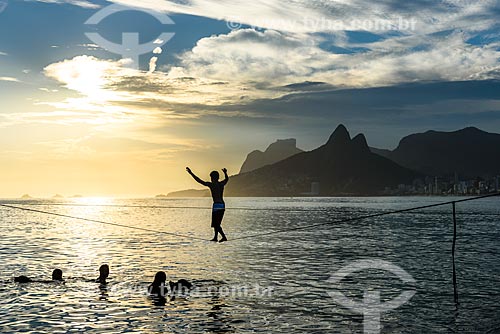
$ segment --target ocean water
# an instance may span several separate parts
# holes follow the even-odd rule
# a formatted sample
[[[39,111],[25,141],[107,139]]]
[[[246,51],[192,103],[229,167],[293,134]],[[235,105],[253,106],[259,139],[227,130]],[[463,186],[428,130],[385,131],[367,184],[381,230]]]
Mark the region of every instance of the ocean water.
[[[67,333],[83,331],[93,333],[363,333],[365,319],[362,310],[350,310],[329,295],[331,291],[338,291],[351,300],[363,304],[366,291],[380,292],[380,303],[387,303],[406,291],[415,291],[413,298],[397,308],[380,312],[381,333],[500,333],[500,197],[457,204],[458,233],[456,259],[459,305],[454,305],[453,296],[451,251],[453,226],[450,206],[344,223],[336,222],[345,218],[453,200],[449,197],[401,197],[393,198],[229,198],[223,225],[230,241],[222,244],[197,239],[211,239],[209,199],[148,199],[126,200],[99,199],[0,201],[5,204],[183,235],[179,236],[78,220],[0,207],[0,333]],[[189,279],[196,287],[190,294],[167,299],[164,305],[155,304],[145,292],[156,271],[164,270],[170,280]],[[374,268],[355,271],[336,285],[328,279],[342,268],[353,268],[358,260],[370,260],[374,263],[389,263],[407,272],[415,282],[403,282],[395,273]],[[64,284],[14,283],[12,277],[25,274],[35,279],[49,279],[53,268],[62,268],[66,280]],[[109,283],[103,287],[93,282],[102,263],[109,263],[111,270]],[[283,229],[296,229],[286,233],[258,236],[256,235]],[[56,203],[77,204],[69,206],[53,205]],[[326,224],[307,229],[311,224]]]

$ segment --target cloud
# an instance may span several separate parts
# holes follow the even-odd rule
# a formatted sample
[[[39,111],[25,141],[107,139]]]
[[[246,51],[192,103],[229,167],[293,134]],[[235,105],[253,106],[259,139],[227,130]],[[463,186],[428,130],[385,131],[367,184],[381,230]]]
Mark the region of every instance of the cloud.
[[[149,62],[149,73],[151,73],[155,71],[156,70],[156,66],[158,65],[156,65],[158,58],[159,57],[151,57],[150,61]]]
[[[90,1],[82,0],[36,0],[36,1],[45,3],[60,4],[68,4],[84,8],[92,9],[96,9],[101,7],[101,6],[97,4]]]
[[[56,80],[61,83],[67,88],[78,92],[84,95],[100,100],[110,98],[107,91],[104,88],[112,79],[130,73],[134,73],[134,70],[125,68],[129,60],[112,61],[104,60],[98,60],[97,58],[89,56],[77,56],[77,57],[48,65],[44,69],[44,74],[48,77]]]
[[[167,72],[146,72],[128,68],[128,60],[115,61],[111,60],[103,60],[90,56],[79,56],[49,65],[43,70],[46,76],[58,81],[61,85],[80,94],[80,99],[68,98],[65,103],[67,108],[77,108],[80,102],[80,108],[97,108],[97,106],[111,106],[128,102],[132,105],[142,103],[151,100],[155,102],[162,101],[167,108],[168,104],[191,103],[195,101],[200,104],[217,105],[230,102],[235,99],[239,101],[251,97],[273,96],[272,91],[269,96],[265,91],[255,91],[251,86],[239,81],[228,82],[207,78],[201,75],[191,76],[182,68],[176,67]],[[52,103],[56,107],[61,108],[65,105]],[[151,70],[156,63],[153,58]],[[89,106],[90,101],[93,106]]]
[[[271,83],[285,80],[290,77],[302,78],[310,76],[317,69],[323,69],[331,64],[337,56],[318,48],[318,42],[313,39],[305,39],[305,36],[293,36],[270,30],[262,32],[250,29],[232,31],[229,35],[220,35],[201,39],[192,50],[181,55],[181,64],[185,72],[194,77],[204,77],[221,80],[258,81]]]
[[[213,36],[200,40],[194,48],[180,57],[182,68],[176,69],[188,76],[205,78],[250,84],[256,89],[272,89],[272,86],[287,85],[308,81],[321,82],[338,87],[366,87],[381,86],[406,82],[436,80],[476,80],[497,78],[500,68],[499,59],[499,42],[481,46],[471,45],[465,41],[470,37],[464,33],[452,33],[445,36],[403,37],[372,43],[369,50],[352,54],[335,54],[324,49],[322,38],[300,35],[294,35],[268,30],[262,32],[250,29],[232,31],[229,35]]]
[[[316,92],[310,92],[289,94],[276,99],[260,99],[246,105],[223,106],[228,109],[238,109],[244,111],[250,111],[259,110],[264,113],[272,112],[278,116],[283,115],[301,116],[321,119],[338,117],[343,119],[350,118],[363,118],[370,123],[375,121],[386,122],[396,117],[410,118],[415,119],[426,116],[435,115],[451,115],[481,113],[493,111],[500,113],[500,98],[497,93],[500,88],[500,80],[489,80],[475,81],[416,83],[382,87],[328,90]],[[303,111],[307,109],[307,115]]]
[[[102,48],[98,45],[93,43],[87,43],[83,44],[79,44],[76,46],[84,48],[89,51],[94,51],[99,50]]]
[[[4,77],[0,77],[0,81],[13,82],[22,82],[16,78],[12,77],[2,76]]]
[[[252,1],[238,0],[206,0],[174,1],[152,0],[145,2],[139,2],[131,0],[120,0],[119,3],[134,6],[140,6],[166,12],[186,14],[225,20],[275,30],[298,33],[305,33],[326,32],[348,30],[372,30],[375,25],[386,27],[397,24],[402,19],[408,21],[413,20],[418,27],[419,32],[428,32],[457,27],[471,28],[471,24],[486,25],[493,25],[496,21],[495,11],[500,7],[496,0],[469,1],[439,0],[415,0],[411,1],[389,0],[374,1],[366,0],[320,0],[316,1],[302,0],[289,1],[285,0]],[[351,29],[356,25],[359,29]]]
[[[64,101],[47,103],[60,110],[76,110],[98,112],[102,113],[101,121],[106,124],[110,122],[126,122],[147,112],[150,121],[156,120],[189,119],[212,115],[231,117],[268,118],[273,116],[256,110],[232,109],[224,106],[249,104],[260,99],[275,99],[289,94],[291,90],[298,92],[328,91],[334,88],[360,88],[396,85],[410,82],[484,80],[500,78],[499,52],[497,44],[473,45],[467,43],[468,35],[464,33],[454,33],[426,37],[403,37],[371,43],[371,49],[353,54],[334,54],[324,49],[322,38],[265,30],[241,29],[228,34],[208,37],[200,40],[193,49],[180,55],[180,65],[157,71],[155,57],[151,58],[149,72],[126,68],[127,61],[102,60],[88,56],[80,56],[46,66],[44,73],[59,82],[65,87],[79,93],[81,98],[68,98]]]
[[[8,54],[4,52],[1,52],[0,50],[0,56],[7,56]]]
[[[240,0],[206,0],[174,1],[152,0],[138,3],[130,0],[119,0],[123,4],[138,5],[156,10],[222,19],[237,17],[245,24],[255,24],[267,30],[243,29],[199,40],[193,49],[178,55],[179,63],[172,67],[157,68],[157,57],[150,58],[148,72],[155,72],[156,77],[147,77],[141,74],[108,73],[107,77],[90,78],[97,70],[91,69],[78,74],[79,79],[65,80],[59,72],[57,79],[69,88],[90,96],[92,89],[103,94],[110,91],[101,85],[112,86],[115,91],[125,91],[131,94],[141,93],[141,101],[148,93],[154,101],[162,100],[178,103],[187,102],[188,93],[201,103],[212,104],[232,103],[241,99],[250,101],[256,98],[277,97],[284,94],[283,87],[308,88],[296,85],[305,82],[321,82],[334,87],[366,87],[394,85],[404,82],[439,80],[481,80],[499,77],[500,42],[494,39],[480,45],[473,45],[468,41],[496,23],[496,14],[500,7],[496,0],[486,0],[477,2],[454,0],[417,0],[409,2],[392,0],[370,1],[366,0],[336,1],[275,0],[252,2]],[[385,29],[377,30],[377,26],[355,27],[362,24],[380,22],[400,24],[403,20],[416,22],[415,27],[395,33]],[[345,29],[362,30],[373,39],[367,42],[361,37],[355,38]],[[83,66],[83,59],[74,58],[70,61],[78,68]],[[111,63],[99,62],[98,66],[110,67],[105,71],[114,71]],[[89,80],[97,83],[95,87],[88,85]],[[150,88],[158,89],[156,95]],[[49,66],[46,74],[51,77]],[[161,49],[157,48],[154,53],[158,54]],[[340,48],[350,52],[339,52]],[[171,95],[166,98],[162,93]]]
[[[147,127],[172,122],[197,118],[208,113],[216,113],[209,107],[234,100],[242,88],[238,86],[208,79],[187,77],[178,73],[148,72],[127,68],[127,61],[102,60],[91,56],[79,56],[49,65],[43,70],[46,76],[57,81],[61,86],[77,93],[76,97],[67,97],[62,100],[40,102],[36,104],[55,108],[52,113],[28,113],[16,117],[15,122],[31,122],[65,124],[87,124],[109,129],[119,126]]]
[[[118,125],[125,126],[134,122],[143,114],[139,108],[129,108],[121,105],[126,101],[131,103],[136,100],[142,98],[137,94],[112,88],[117,82],[121,82],[124,78],[137,75],[144,76],[148,74],[128,68],[129,60],[101,60],[91,56],[78,56],[76,57],[48,65],[44,69],[44,75],[58,82],[63,87],[78,94],[78,95],[66,97],[62,100],[40,102],[36,104],[51,107],[56,110],[50,113],[29,113],[23,116],[25,121],[62,124],[88,124],[104,129],[110,129]],[[141,124],[152,120],[146,118]]]
[[[59,91],[60,90],[55,89],[51,89],[44,87],[40,87],[39,90],[44,92],[51,93],[55,93]]]

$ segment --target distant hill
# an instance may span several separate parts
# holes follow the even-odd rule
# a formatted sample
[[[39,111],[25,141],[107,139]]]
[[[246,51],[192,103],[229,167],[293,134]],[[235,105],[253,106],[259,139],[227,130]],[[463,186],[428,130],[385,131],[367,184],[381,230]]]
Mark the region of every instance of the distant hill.
[[[364,135],[360,134],[352,139],[344,126],[340,124],[331,136],[326,144],[312,151],[300,153],[286,159],[250,172],[231,177],[226,189],[226,195],[231,196],[299,196],[310,191],[313,183],[321,196],[350,195],[373,195],[380,194],[387,187],[394,187],[400,184],[410,184],[419,174],[403,167],[387,159],[371,152],[368,146]]]
[[[464,129],[452,132],[428,131],[424,133],[413,134],[402,139],[397,148],[393,151],[371,149],[376,153],[386,157],[403,166],[428,175],[439,176],[452,175],[457,172],[460,177],[473,178],[479,176],[487,177],[500,174],[500,134],[489,133],[473,127],[469,127]]]
[[[210,191],[207,189],[203,189],[199,190],[195,189],[187,189],[189,190],[174,191],[176,192],[167,193],[169,194],[165,197],[210,197]]]
[[[29,195],[29,194],[25,194],[21,196],[21,199],[31,199],[34,198]]]
[[[253,151],[249,153],[240,170],[240,174],[252,171],[267,165],[273,164],[280,161],[299,153],[304,151],[296,147],[296,139],[285,139],[283,140],[278,140],[270,145],[264,152],[257,150]]]

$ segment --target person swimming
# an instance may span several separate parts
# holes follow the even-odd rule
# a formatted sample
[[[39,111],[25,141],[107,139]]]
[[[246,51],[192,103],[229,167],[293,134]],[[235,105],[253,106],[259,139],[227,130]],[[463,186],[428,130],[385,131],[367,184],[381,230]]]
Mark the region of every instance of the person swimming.
[[[220,234],[222,238],[219,242],[224,242],[228,240],[221,226],[221,225],[225,211],[225,203],[223,199],[223,194],[224,188],[227,183],[229,179],[226,168],[222,169],[225,177],[223,181],[219,181],[219,173],[216,171],[212,171],[210,174],[211,182],[204,181],[194,174],[189,167],[186,167],[186,171],[192,176],[194,180],[210,189],[213,201],[212,212],[212,221],[211,226],[214,230],[214,238],[210,240],[216,242],[218,241],[218,234]]]
[[[63,274],[62,270],[58,269],[54,269],[52,273],[52,281],[63,281]]]
[[[192,289],[193,285],[188,281],[184,279],[181,279],[176,282],[170,281],[169,280],[169,285],[171,293],[174,294],[179,292],[183,293]]]
[[[162,271],[158,271],[155,275],[153,282],[148,286],[148,292],[151,296],[156,297],[165,297],[167,292],[166,285],[166,273]]]
[[[109,276],[110,268],[109,270],[109,265],[105,264],[104,264],[100,266],[99,271],[100,275],[99,276],[95,281],[97,283],[103,284],[107,284],[107,282],[106,280]]]
[[[26,276],[22,275],[14,278],[14,282],[21,283],[28,283],[32,282],[37,283],[45,283],[60,282],[64,281],[63,278],[63,273],[61,269],[54,269],[52,273],[52,280],[34,280]]]
[[[153,282],[148,286],[148,292],[151,297],[156,298],[165,298],[169,292],[172,296],[180,292],[182,293],[192,289],[193,285],[188,281],[184,279],[181,279],[176,282],[170,281],[167,288],[166,281],[167,276],[165,272],[160,271],[155,274]]]

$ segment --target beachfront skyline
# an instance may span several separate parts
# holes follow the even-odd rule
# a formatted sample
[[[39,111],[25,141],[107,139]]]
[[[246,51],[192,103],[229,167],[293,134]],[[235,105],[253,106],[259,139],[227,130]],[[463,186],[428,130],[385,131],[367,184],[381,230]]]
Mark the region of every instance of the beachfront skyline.
[[[498,5],[497,1],[451,1],[382,2],[356,1],[287,2],[209,1],[176,2],[166,1],[129,2],[169,16],[176,24],[165,26],[145,13],[133,11],[114,14],[96,26],[85,25],[86,21],[111,2],[83,1],[0,1],[0,96],[2,103],[0,114],[0,197],[17,197],[27,192],[34,196],[70,195],[109,196],[145,196],[193,187],[183,168],[188,164],[203,177],[212,169],[228,167],[230,174],[237,173],[248,152],[265,147],[279,138],[297,138],[299,148],[310,150],[324,142],[339,123],[346,124],[352,131],[365,133],[371,146],[393,149],[404,135],[429,129],[452,130],[472,125],[495,133],[500,125],[498,92],[500,88]],[[139,32],[142,42],[153,40],[163,31],[175,33],[174,37],[158,49],[141,55],[138,69],[130,66],[130,62],[92,42],[84,33],[97,32],[118,43],[123,32]]]

